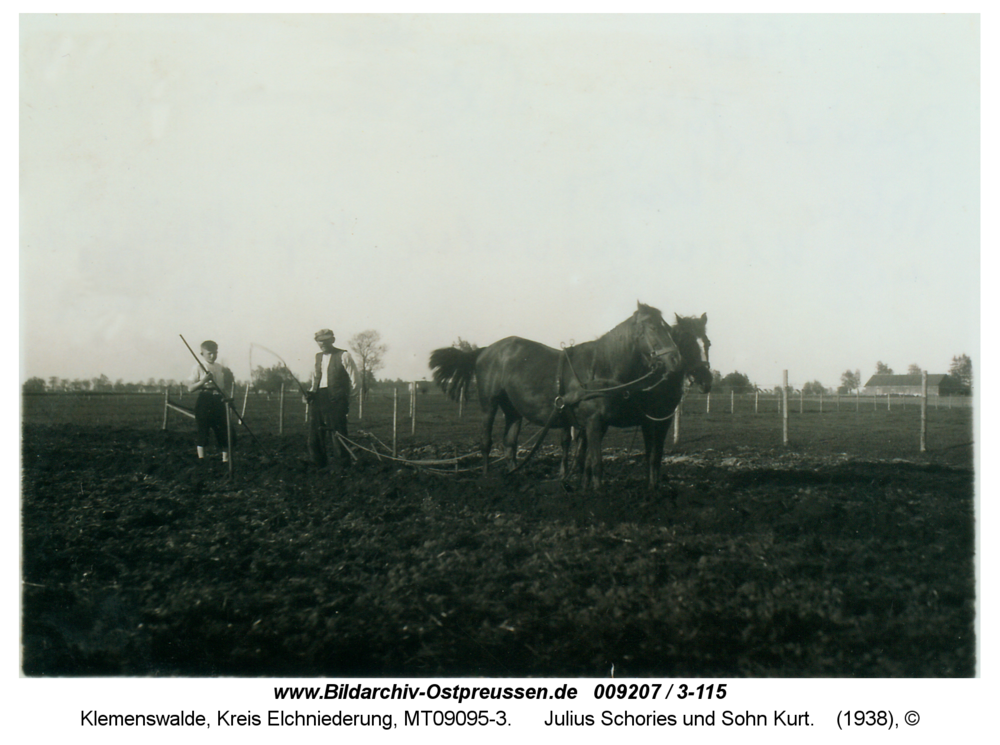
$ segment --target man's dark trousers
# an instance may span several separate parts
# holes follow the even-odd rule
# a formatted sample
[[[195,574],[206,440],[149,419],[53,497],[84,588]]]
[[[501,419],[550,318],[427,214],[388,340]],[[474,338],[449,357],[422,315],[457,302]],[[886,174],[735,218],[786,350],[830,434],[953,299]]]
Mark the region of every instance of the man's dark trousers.
[[[339,396],[331,396],[328,388],[322,388],[315,392],[310,403],[310,412],[309,454],[313,463],[320,467],[326,467],[329,462],[327,451],[327,438],[333,437],[333,453],[335,465],[340,468],[347,463],[348,456],[345,448],[336,437],[337,432],[347,437],[347,423],[349,408],[349,399]]]

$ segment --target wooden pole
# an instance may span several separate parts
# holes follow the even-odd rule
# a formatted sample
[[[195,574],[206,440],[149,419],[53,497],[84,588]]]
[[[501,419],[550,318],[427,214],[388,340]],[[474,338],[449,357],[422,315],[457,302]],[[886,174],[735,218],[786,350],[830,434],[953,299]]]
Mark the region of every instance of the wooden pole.
[[[800,413],[801,415],[804,411],[804,389],[800,389]]]
[[[283,383],[280,388],[279,403],[279,436],[283,435],[284,406],[285,395],[285,388]]]
[[[250,386],[249,384],[246,385],[244,399],[241,412],[241,417],[245,417]]]
[[[823,411],[823,401],[824,395],[822,389],[820,392],[819,406],[820,404],[820,412],[822,415]]]
[[[228,453],[228,477],[232,480],[234,473],[234,458],[232,437],[233,435],[233,429],[231,419],[231,404],[227,403],[226,404],[227,449]]]
[[[856,390],[856,412],[860,412],[860,385]]]
[[[887,410],[891,412],[891,390],[887,392]]]
[[[163,417],[162,430],[166,431],[168,427],[169,395],[169,387],[166,387],[164,395],[164,406]]]
[[[417,399],[417,384],[415,380],[412,384],[412,395],[411,436],[415,435]]]
[[[926,452],[926,439],[927,417],[927,371],[922,371],[921,398],[921,410],[920,433],[920,453]]]
[[[392,448],[393,458],[397,457],[397,423],[398,401],[398,388],[393,388],[393,429]]]
[[[673,442],[676,446],[679,440],[679,434],[682,406],[682,402],[678,404],[675,410],[673,418]]]
[[[788,375],[787,370],[783,370],[783,376],[782,395],[781,399],[783,416],[783,445],[787,446],[789,441],[788,434],[788,384],[787,386]]]
[[[711,393],[709,392],[706,397],[706,414],[710,413],[710,409]]]
[[[759,389],[755,389],[755,402],[754,411],[756,415],[758,413],[759,399]]]
[[[734,392],[735,391],[731,390],[731,414],[735,413],[734,412]]]

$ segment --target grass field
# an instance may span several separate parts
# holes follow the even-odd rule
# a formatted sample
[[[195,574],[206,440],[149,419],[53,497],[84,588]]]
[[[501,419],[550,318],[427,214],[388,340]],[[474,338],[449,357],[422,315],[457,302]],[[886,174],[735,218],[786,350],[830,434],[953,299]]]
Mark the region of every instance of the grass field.
[[[920,441],[920,407],[917,399],[872,400],[845,398],[838,404],[836,397],[825,399],[821,412],[819,398],[806,398],[800,414],[800,402],[794,396],[789,402],[789,446],[790,450],[820,454],[843,453],[859,456],[885,457],[918,456]],[[714,448],[723,450],[743,446],[769,449],[782,447],[782,423],[777,396],[761,397],[756,410],[753,396],[737,397],[731,413],[729,396],[714,396],[709,408],[704,395],[690,395],[683,404],[677,450]],[[23,422],[33,424],[64,424],[162,429],[164,417],[163,394],[80,395],[76,394],[23,396]],[[460,413],[459,405],[436,391],[417,396],[415,426],[411,420],[409,396],[401,392],[397,401],[396,434],[399,449],[420,445],[438,446],[446,456],[478,452],[482,418],[476,402],[467,402]],[[926,441],[928,452],[951,463],[972,465],[972,411],[966,398],[929,404]],[[389,447],[393,437],[393,397],[389,394],[371,396],[360,419],[356,400],[352,404],[349,426],[352,433],[369,432]],[[236,404],[253,434],[278,435],[282,404],[277,394],[251,396],[243,409],[243,396],[237,395]],[[301,395],[286,395],[279,429],[286,437],[305,439],[308,427]],[[642,450],[642,439],[635,429],[611,430],[604,443],[611,449]],[[193,420],[171,409],[167,423],[171,431],[194,433]],[[522,430],[521,446],[541,429],[527,423]],[[194,396],[171,396],[170,402],[193,408]],[[495,424],[494,449],[498,452],[502,415]],[[672,449],[672,432],[667,436],[667,450]],[[551,434],[548,442],[553,445],[557,439]]]

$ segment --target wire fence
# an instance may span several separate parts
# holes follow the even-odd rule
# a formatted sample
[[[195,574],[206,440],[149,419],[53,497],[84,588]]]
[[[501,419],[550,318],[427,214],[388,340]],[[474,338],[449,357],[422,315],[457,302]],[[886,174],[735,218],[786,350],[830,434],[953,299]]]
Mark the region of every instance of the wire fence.
[[[764,447],[874,447],[884,442],[912,442],[914,452],[971,444],[973,404],[971,397],[928,397],[925,410],[921,396],[809,395],[790,391],[785,407],[782,396],[771,392],[741,393],[721,391],[708,394],[687,393],[677,411],[668,441],[676,447],[712,447],[723,442],[752,444]],[[419,444],[446,458],[478,447],[482,431],[482,418],[478,404],[460,406],[426,384],[372,390],[362,406],[353,398],[349,418],[350,435],[369,435],[393,450]],[[155,428],[194,432],[193,409],[196,395],[175,389],[164,394],[97,394],[89,393],[26,394],[22,395],[22,422],[30,424],[65,425],[91,425],[145,429]],[[306,438],[308,431],[308,407],[298,390],[264,394],[238,386],[232,392],[233,403],[256,435]],[[611,429],[604,442],[610,447],[631,448],[637,446],[635,429]],[[541,428],[526,423],[520,441],[524,443]],[[501,440],[499,431],[494,433],[495,444]]]

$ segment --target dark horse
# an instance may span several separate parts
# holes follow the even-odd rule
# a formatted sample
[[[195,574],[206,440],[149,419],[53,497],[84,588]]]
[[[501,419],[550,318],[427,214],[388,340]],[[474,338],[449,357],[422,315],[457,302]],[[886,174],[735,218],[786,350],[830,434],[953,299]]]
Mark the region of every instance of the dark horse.
[[[565,404],[589,395],[588,381],[599,379],[622,390],[649,386],[680,368],[681,354],[660,311],[638,302],[637,309],[630,317],[596,340],[559,350],[519,337],[507,337],[487,347],[468,350],[452,347],[437,349],[429,356],[433,378],[453,400],[464,395],[474,377],[477,382],[480,403],[483,413],[483,474],[487,473],[494,420],[499,408],[504,412],[505,426],[503,442],[510,471],[516,467],[517,441],[523,419],[563,431],[560,476],[565,479],[571,441],[570,428],[583,426],[574,406]],[[600,437],[591,437],[593,458],[600,460]]]
[[[577,418],[586,424],[580,434],[581,443],[577,463],[582,467],[584,486],[592,479],[596,487],[600,488],[602,475],[599,457],[593,458],[589,442],[600,442],[609,426],[622,427],[640,426],[643,434],[649,489],[654,488],[659,481],[665,438],[677,407],[683,396],[685,380],[689,380],[704,393],[711,391],[712,377],[709,361],[710,342],[706,333],[707,313],[699,318],[675,316],[676,323],[671,329],[671,334],[681,352],[681,367],[640,390],[584,398],[577,406]],[[600,386],[602,381],[596,381],[591,387]]]

